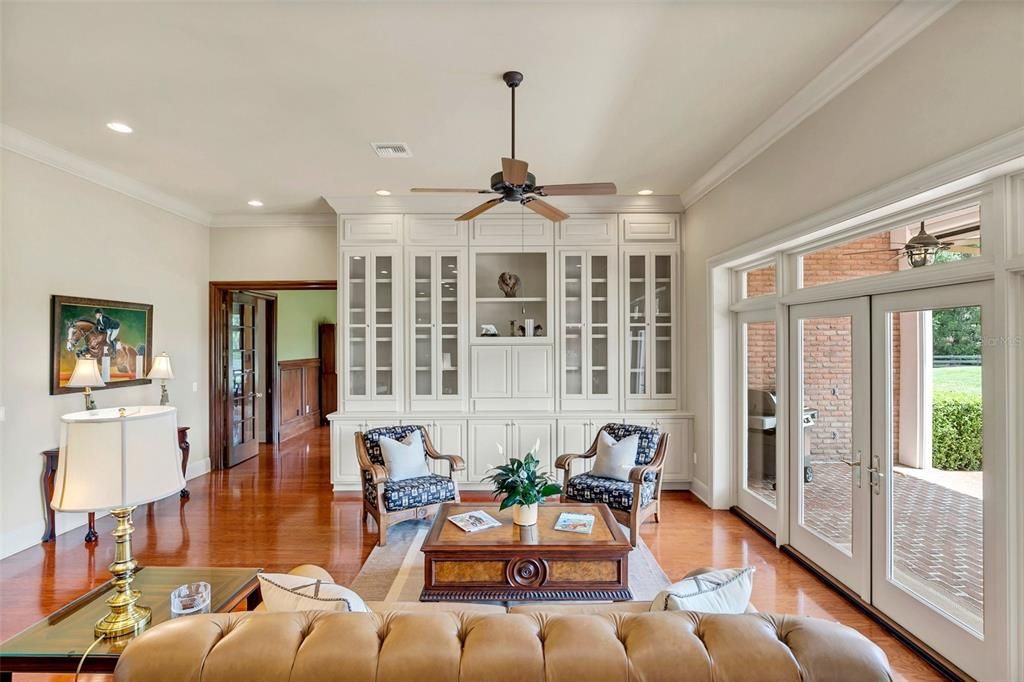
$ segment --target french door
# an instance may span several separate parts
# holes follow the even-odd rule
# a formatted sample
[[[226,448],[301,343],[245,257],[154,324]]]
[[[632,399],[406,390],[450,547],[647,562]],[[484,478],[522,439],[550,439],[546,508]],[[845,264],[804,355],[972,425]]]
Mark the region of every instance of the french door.
[[[870,299],[860,298],[790,306],[789,359],[792,373],[789,424],[791,455],[789,459],[790,503],[790,545],[867,601],[871,598],[870,488],[873,476],[869,454],[871,442]]]
[[[789,310],[790,397],[789,402],[789,545],[965,672],[979,679],[1006,679],[1008,669],[1007,482],[1004,400],[1006,382],[991,283],[976,283],[793,306]]]
[[[256,381],[258,364],[264,360],[257,357],[256,343],[257,311],[257,299],[250,294],[234,291],[228,293],[228,343],[227,384],[229,391],[227,397],[228,431],[227,466],[231,467],[258,454],[259,438],[256,431],[258,400]]]

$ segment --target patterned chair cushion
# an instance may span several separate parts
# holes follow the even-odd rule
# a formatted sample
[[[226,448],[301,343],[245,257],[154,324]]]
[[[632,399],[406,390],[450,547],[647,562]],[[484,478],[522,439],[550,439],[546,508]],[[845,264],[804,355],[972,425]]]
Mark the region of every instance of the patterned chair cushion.
[[[661,434],[659,430],[654,427],[617,423],[610,423],[601,428],[617,441],[635,434],[639,434],[639,442],[637,450],[636,465],[647,465],[654,459]]]
[[[449,478],[434,474],[426,476],[395,481],[388,480],[384,482],[383,500],[386,511],[392,512],[421,507],[446,501],[455,501],[455,483]],[[366,497],[372,505],[376,505],[376,486],[368,481],[364,485]]]
[[[633,495],[633,483],[598,477],[585,473],[571,477],[566,490],[566,498],[585,503],[604,503],[612,508],[628,511],[632,509]],[[655,481],[647,481],[641,487],[641,507],[646,507],[653,499],[655,488]]]
[[[403,425],[399,426],[389,426],[370,429],[363,433],[363,439],[369,458],[372,463],[383,466],[385,465],[379,442],[381,438],[385,437],[401,441],[412,432],[418,430],[425,433],[424,428],[418,425]]]

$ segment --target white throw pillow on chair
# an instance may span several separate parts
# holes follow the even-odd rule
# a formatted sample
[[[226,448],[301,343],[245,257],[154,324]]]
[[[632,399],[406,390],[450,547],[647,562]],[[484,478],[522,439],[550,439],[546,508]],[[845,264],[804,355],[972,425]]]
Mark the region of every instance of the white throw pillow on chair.
[[[396,481],[426,476],[430,474],[427,464],[421,432],[417,429],[408,434],[406,438],[400,441],[386,437],[380,437],[379,443],[387,472],[390,479]]]
[[[594,476],[623,481],[629,481],[630,470],[636,466],[636,459],[640,436],[636,434],[629,436],[617,441],[605,431],[601,430],[599,434],[594,465],[590,473]]]

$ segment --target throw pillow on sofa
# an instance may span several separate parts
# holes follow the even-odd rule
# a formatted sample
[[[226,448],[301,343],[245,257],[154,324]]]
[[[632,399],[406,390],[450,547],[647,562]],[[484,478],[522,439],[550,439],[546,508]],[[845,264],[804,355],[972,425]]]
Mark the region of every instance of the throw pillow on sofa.
[[[361,597],[350,589],[331,583],[303,576],[287,574],[262,574],[258,574],[263,601],[269,612],[288,612],[314,610],[349,612],[368,612],[369,610]]]
[[[650,611],[667,611],[680,610],[719,614],[742,614],[748,609],[752,588],[753,567],[717,570],[688,577],[670,586],[658,594],[650,605]]]
[[[426,457],[421,433],[418,429],[408,434],[406,438],[401,441],[385,437],[379,438],[379,444],[389,478],[394,481],[398,481],[430,475],[426,461]]]
[[[630,471],[636,464],[636,458],[640,435],[635,434],[617,441],[605,431],[601,431],[598,436],[597,449],[593,467],[590,473],[594,476],[628,482]]]

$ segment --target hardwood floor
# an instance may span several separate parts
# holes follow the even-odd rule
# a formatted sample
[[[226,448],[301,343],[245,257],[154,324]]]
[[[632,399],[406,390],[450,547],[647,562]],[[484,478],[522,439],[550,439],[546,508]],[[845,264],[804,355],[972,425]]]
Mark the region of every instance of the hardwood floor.
[[[352,580],[375,544],[375,532],[363,528],[360,496],[356,493],[332,494],[329,484],[329,433],[325,427],[292,439],[279,449],[263,446],[260,456],[227,471],[216,472],[190,481],[191,499],[180,503],[176,496],[135,511],[134,553],[141,565],[259,566],[269,571],[285,571],[302,562],[323,565],[341,584]],[[760,611],[808,615],[842,622],[856,629],[881,646],[889,658],[897,680],[942,680],[926,663],[734,515],[723,511],[711,511],[688,492],[666,493],[660,524],[646,523],[640,533],[665,572],[675,580],[699,565],[719,567],[749,565],[756,567],[752,601]],[[36,546],[0,561],[0,638],[8,638],[109,577],[107,566],[113,555],[110,518],[99,519],[100,543],[87,547],[82,541],[83,529],[75,529],[58,537],[55,542]],[[71,676],[18,675],[14,680],[72,680]],[[464,492],[463,500],[490,500],[489,494]],[[110,679],[83,675],[80,680]]]

